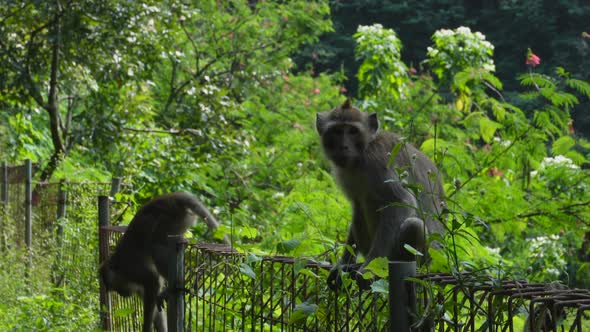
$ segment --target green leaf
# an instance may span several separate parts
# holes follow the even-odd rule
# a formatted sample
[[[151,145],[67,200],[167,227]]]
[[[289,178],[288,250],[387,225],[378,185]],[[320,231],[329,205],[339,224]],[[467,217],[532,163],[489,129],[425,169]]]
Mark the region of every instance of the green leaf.
[[[379,279],[372,283],[370,287],[371,287],[371,292],[373,293],[377,293],[388,294],[389,292],[389,284],[387,280],[383,279]]]
[[[577,165],[581,165],[588,162],[588,161],[583,155],[576,151],[572,150],[565,153],[564,156],[570,159]]]
[[[568,136],[563,136],[553,142],[552,147],[552,151],[554,155],[563,155],[575,145],[575,141],[572,137]]]
[[[389,262],[387,258],[383,257],[377,257],[369,262],[369,264],[364,267],[364,269],[370,271],[376,275],[381,278],[386,278],[388,277],[389,269]]]
[[[587,98],[590,98],[590,85],[588,82],[576,79],[569,79],[567,80],[566,81],[566,85],[570,86],[569,87],[574,89],[580,93],[584,94]]]
[[[394,146],[389,156],[388,163],[388,167],[389,167],[394,164],[395,160],[395,158],[400,150],[403,143],[403,142],[400,141]]]
[[[129,307],[124,307],[114,311],[113,316],[118,318],[120,317],[124,317],[132,315],[135,311],[133,308]]]
[[[289,319],[289,324],[291,325],[296,324],[301,322],[311,315],[315,313],[318,307],[316,304],[311,304],[304,302],[305,303],[297,304],[295,307]]]
[[[431,156],[435,154],[435,150],[434,152],[435,146],[440,152],[440,148],[444,148],[449,146],[448,142],[442,139],[438,138],[430,138],[426,140],[425,140],[420,147],[420,150],[426,154],[426,155]]]
[[[406,250],[415,256],[423,256],[423,254],[419,251],[408,244],[404,244],[404,249]]]
[[[246,264],[249,264],[253,262],[257,262],[262,261],[262,257],[256,255],[252,253],[248,253],[246,257]]]
[[[590,149],[590,141],[588,141],[584,139],[579,139],[578,142],[578,144],[581,144],[579,145],[586,149]]]
[[[482,137],[482,138],[486,143],[490,143],[492,140],[497,129],[502,127],[500,124],[484,116],[480,119],[479,123],[480,127],[480,133]]]
[[[252,227],[246,226],[242,226],[240,227],[239,228],[239,235],[245,238],[250,239],[255,239],[258,234],[258,233],[257,229]]]
[[[483,78],[495,88],[499,90],[501,90],[503,86],[502,85],[501,81],[494,75],[488,72],[484,72],[483,74]]]
[[[277,251],[282,254],[288,253],[292,251],[298,247],[301,243],[302,242],[296,239],[289,239],[291,240],[282,241],[277,244]]]
[[[240,271],[244,274],[253,279],[256,279],[256,275],[252,268],[248,265],[245,263],[241,263],[240,266]]]

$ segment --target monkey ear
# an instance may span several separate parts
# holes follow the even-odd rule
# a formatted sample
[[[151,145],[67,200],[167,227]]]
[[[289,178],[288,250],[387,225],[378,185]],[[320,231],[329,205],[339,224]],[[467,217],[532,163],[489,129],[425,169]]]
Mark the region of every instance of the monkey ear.
[[[378,120],[377,115],[376,113],[372,113],[368,115],[368,125],[370,130],[373,134],[376,133],[379,128],[379,124]]]
[[[352,103],[350,98],[347,98],[345,102],[341,105],[341,109],[348,109],[352,108]]]
[[[324,127],[323,129],[324,124],[324,120],[322,115],[321,113],[317,113],[316,116],[316,128],[319,134],[322,135],[323,133]]]

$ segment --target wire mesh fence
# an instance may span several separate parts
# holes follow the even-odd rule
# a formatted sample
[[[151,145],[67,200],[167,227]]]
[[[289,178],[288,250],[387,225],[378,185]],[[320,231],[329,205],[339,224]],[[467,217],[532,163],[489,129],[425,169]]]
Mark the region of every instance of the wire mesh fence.
[[[329,291],[325,280],[330,267],[315,262],[280,256],[259,258],[240,254],[224,246],[212,244],[188,244],[185,255],[185,325],[187,331],[267,331],[387,331],[388,312],[387,307],[387,293],[361,291],[356,287],[348,287],[340,292]]]
[[[143,311],[141,299],[137,296],[129,297],[123,297],[111,292],[107,294],[106,289],[101,289],[101,307],[103,315],[102,320],[103,329],[115,331],[140,331],[141,327]],[[126,226],[119,226],[109,225],[107,226],[101,226],[99,231],[100,243],[101,259],[107,258],[126,229]]]
[[[184,303],[181,325],[185,331],[399,331],[397,326],[389,325],[390,307],[385,293],[373,290],[361,291],[353,284],[338,292],[330,291],[325,284],[329,266],[290,257],[260,257],[239,253],[223,244],[187,244],[184,254],[184,285],[176,289]],[[412,283],[417,292],[417,308],[413,320],[417,331],[590,331],[590,290],[570,289],[558,283],[540,284],[523,281],[486,279],[472,274],[453,275],[441,273],[416,276]],[[112,293],[112,306],[110,311],[114,316],[113,331],[130,331],[138,329],[138,320],[142,318],[140,302],[128,302]],[[125,227],[103,227],[102,232],[123,232]],[[407,290],[388,288],[394,295]],[[127,314],[126,321],[117,316],[116,312]],[[179,318],[168,316],[169,322]]]
[[[59,301],[67,302],[68,306],[80,308],[84,317],[90,317],[89,311],[97,312],[99,304],[97,296],[98,288],[96,273],[98,247],[96,196],[108,193],[112,184],[91,182],[82,183],[63,181],[54,183],[34,182],[35,164],[31,168],[32,172],[27,172],[27,165],[11,166],[3,164],[0,179],[0,252],[2,256],[0,263],[0,272],[3,280],[10,280],[10,284],[3,288],[3,303],[7,305],[22,305],[23,301],[32,301],[47,295]]]

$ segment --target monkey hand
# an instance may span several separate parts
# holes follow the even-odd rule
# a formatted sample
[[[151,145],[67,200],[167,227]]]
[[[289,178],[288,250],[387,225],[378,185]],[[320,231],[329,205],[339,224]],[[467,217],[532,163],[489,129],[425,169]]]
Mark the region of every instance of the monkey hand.
[[[342,278],[341,273],[352,273],[352,278],[355,279],[355,275],[361,266],[361,264],[344,264],[340,263],[333,266],[329,273],[327,281],[328,287],[333,291],[339,290],[342,284]]]
[[[368,273],[368,271],[364,269],[364,264],[353,271],[351,272],[351,276],[353,280],[355,280],[360,290],[368,290],[373,282],[375,281],[375,275],[371,273],[370,272],[371,277],[368,277],[368,278],[364,276],[367,271]]]
[[[164,302],[165,302],[169,295],[169,290],[167,286],[158,296],[157,299],[157,308],[159,312],[162,312],[164,309]]]

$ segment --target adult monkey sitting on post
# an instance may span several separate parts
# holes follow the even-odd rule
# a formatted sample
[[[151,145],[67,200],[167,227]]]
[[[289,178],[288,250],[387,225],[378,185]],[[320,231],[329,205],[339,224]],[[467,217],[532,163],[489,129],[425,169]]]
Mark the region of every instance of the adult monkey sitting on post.
[[[353,217],[346,243],[365,256],[366,263],[377,257],[386,257],[390,260],[411,261],[416,258],[404,248],[405,243],[424,253],[427,249],[425,240],[426,232],[443,233],[443,226],[436,218],[444,207],[443,197],[444,195],[437,168],[429,158],[412,146],[403,142],[398,136],[388,132],[378,132],[379,125],[376,113],[368,114],[352,106],[349,99],[344,104],[327,112],[317,114],[316,125],[326,157],[330,160],[334,177],[353,207]],[[352,271],[359,270],[353,255],[349,250],[345,250],[340,262],[329,272],[328,283],[332,289],[338,288],[341,282],[340,271]],[[405,186],[402,181],[407,181],[408,185],[421,187],[417,194]],[[390,156],[395,147],[397,151],[390,165]],[[400,173],[407,174],[407,178],[401,178]]]
[[[152,324],[158,332],[167,332],[166,316],[161,309],[166,280],[168,273],[168,263],[173,254],[168,245],[168,235],[183,235],[191,225],[195,225],[196,215],[206,217],[210,214],[204,205],[195,197],[189,193],[178,192],[162,195],[152,200],[141,207],[130,223],[126,231],[118,243],[113,254],[101,264],[99,271],[102,281],[108,290],[113,290],[125,297],[137,294],[142,297],[144,314],[142,332],[152,331]]]

